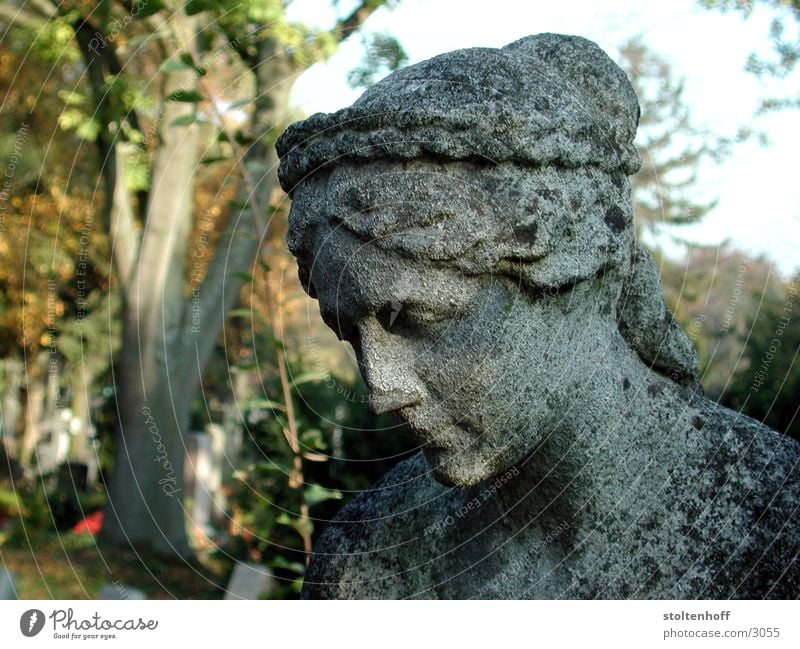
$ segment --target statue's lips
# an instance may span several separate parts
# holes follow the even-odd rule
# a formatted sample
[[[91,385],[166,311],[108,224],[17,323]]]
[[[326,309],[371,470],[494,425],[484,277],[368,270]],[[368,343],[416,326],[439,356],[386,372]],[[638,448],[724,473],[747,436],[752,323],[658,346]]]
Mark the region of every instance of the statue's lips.
[[[434,446],[433,441],[436,437],[427,431],[427,430],[407,421],[406,425],[417,443],[428,448]]]
[[[459,444],[452,440],[448,440],[442,433],[450,430],[454,428],[452,424],[444,423],[433,425],[422,425],[401,415],[401,417],[411,432],[416,442],[422,446],[426,451],[437,452],[441,452],[458,448]]]

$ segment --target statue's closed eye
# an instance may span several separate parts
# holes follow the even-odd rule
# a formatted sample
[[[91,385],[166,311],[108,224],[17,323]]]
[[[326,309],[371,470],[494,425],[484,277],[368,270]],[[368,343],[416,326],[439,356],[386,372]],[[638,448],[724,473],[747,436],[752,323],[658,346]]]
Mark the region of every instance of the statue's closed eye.
[[[376,318],[383,329],[388,332],[396,332],[408,326],[407,309],[405,309],[403,303],[399,301],[392,300],[379,309],[376,314]]]
[[[383,329],[390,333],[402,334],[407,331],[416,331],[423,327],[440,323],[461,317],[463,313],[459,310],[451,307],[445,308],[428,304],[422,304],[410,301],[391,300],[383,305],[376,313],[376,318]]]

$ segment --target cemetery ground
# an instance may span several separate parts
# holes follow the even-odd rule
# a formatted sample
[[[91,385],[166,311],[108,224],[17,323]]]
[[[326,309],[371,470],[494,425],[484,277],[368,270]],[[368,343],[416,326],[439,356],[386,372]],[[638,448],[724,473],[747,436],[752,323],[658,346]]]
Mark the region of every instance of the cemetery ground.
[[[97,599],[102,586],[119,584],[120,599],[125,599],[125,588],[140,589],[148,599],[222,599],[225,585],[233,567],[232,561],[212,556],[201,557],[190,562],[175,560],[105,545],[102,541],[87,533],[66,532],[42,534],[30,539],[30,544],[23,542],[0,542],[0,568],[6,568],[15,575],[19,599]]]

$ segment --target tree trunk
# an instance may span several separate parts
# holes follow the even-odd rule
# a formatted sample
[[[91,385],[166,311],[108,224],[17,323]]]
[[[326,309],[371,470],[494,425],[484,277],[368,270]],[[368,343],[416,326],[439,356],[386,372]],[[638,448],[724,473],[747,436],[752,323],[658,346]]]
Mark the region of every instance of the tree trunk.
[[[182,433],[187,429],[189,414],[187,389],[178,376],[169,374],[165,365],[147,380],[142,374],[135,343],[124,345],[119,365],[120,374],[118,398],[120,427],[109,494],[109,499],[103,531],[106,538],[114,544],[143,547],[161,554],[174,554],[185,557],[191,554],[186,535],[182,481],[185,450]]]
[[[103,534],[113,544],[146,546],[162,554],[190,555],[183,502],[184,431],[188,430],[191,404],[201,383],[202,375],[225,323],[226,315],[238,299],[242,281],[237,272],[251,272],[264,232],[255,232],[253,216],[248,213],[234,215],[216,249],[200,287],[184,300],[182,293],[187,270],[185,266],[190,220],[191,180],[197,160],[197,141],[188,144],[187,127],[169,128],[173,121],[186,112],[186,104],[172,104],[164,114],[162,144],[156,154],[151,197],[139,259],[126,290],[122,345],[117,374],[120,425]],[[267,164],[267,173],[261,172],[257,183],[243,182],[239,194],[245,200],[251,190],[257,192],[259,205],[266,211],[270,196],[277,183],[277,158],[273,145],[276,134],[285,127],[289,93],[294,80],[287,65],[276,65],[275,58],[263,57],[256,73],[256,100],[251,127],[258,140],[246,153],[245,162]],[[175,89],[187,89],[188,78],[184,78]]]
[[[154,154],[152,186],[138,260],[125,287],[122,347],[115,377],[118,383],[119,428],[116,443],[114,468],[109,487],[109,500],[103,531],[105,537],[113,543],[146,547],[159,553],[189,556],[182,499],[182,476],[185,451],[181,435],[187,424],[192,391],[186,384],[186,360],[179,351],[185,334],[183,289],[188,235],[191,227],[194,180],[198,151],[198,132],[195,126],[173,126],[174,120],[194,113],[194,104],[166,101],[159,146]],[[197,81],[194,72],[182,70],[168,75],[165,85],[165,97],[176,91],[192,89]]]
[[[5,359],[3,363],[4,378],[2,399],[0,407],[2,414],[2,428],[3,434],[2,439],[7,457],[17,459],[17,435],[22,409],[21,391],[23,380],[24,366],[21,359],[13,356]]]

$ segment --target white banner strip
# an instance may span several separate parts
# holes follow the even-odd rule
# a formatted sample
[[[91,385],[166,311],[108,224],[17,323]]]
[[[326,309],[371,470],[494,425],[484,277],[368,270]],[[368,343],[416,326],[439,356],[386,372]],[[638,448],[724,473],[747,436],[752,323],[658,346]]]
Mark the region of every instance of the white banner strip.
[[[0,647],[98,646],[142,648],[189,647],[230,649],[234,647],[318,647],[322,649],[426,646],[443,641],[452,647],[490,649],[501,647],[630,647],[638,649],[657,646],[800,647],[800,606],[799,602],[641,601],[422,602],[172,601],[47,601],[0,602]]]

